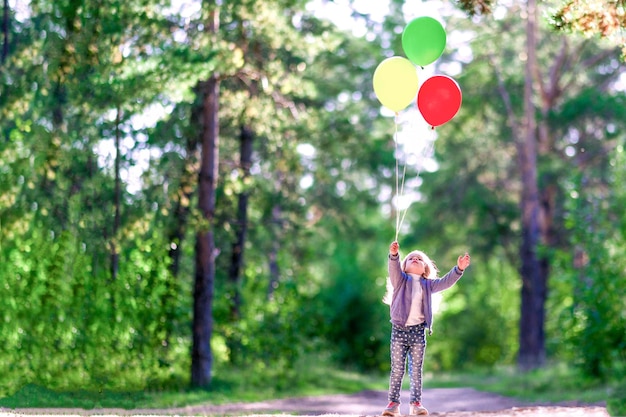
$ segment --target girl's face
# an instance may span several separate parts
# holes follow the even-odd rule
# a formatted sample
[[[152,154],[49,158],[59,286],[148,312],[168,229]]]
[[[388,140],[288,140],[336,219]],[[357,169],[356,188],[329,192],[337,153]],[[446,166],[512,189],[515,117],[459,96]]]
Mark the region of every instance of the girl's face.
[[[422,255],[418,253],[413,253],[408,256],[406,260],[405,271],[406,273],[415,274],[421,276],[426,272],[426,264],[423,259]]]

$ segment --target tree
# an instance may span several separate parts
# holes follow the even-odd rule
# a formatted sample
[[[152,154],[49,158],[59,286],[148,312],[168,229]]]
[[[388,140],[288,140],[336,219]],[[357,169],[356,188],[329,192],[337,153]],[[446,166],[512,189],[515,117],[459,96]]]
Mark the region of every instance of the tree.
[[[622,56],[626,58],[626,40],[623,35],[623,31],[626,27],[626,16],[624,12],[626,4],[623,0],[608,0],[593,2],[582,0],[565,0],[559,2],[556,7],[551,13],[551,24],[557,31],[581,33],[588,36],[598,35],[609,40],[622,47]],[[460,0],[459,4],[462,9],[471,16],[491,14],[494,6],[495,0]]]
[[[591,2],[579,0],[570,0],[565,2],[553,13],[552,20],[553,26],[558,30],[568,32],[581,33],[588,36],[600,36],[608,39],[617,45],[621,45],[622,51],[622,58],[626,60],[626,39],[623,34],[626,24],[626,16],[625,12],[626,4],[623,0],[610,0],[599,2]]]
[[[196,243],[196,267],[194,291],[193,340],[191,379],[193,387],[205,387],[211,382],[212,356],[210,344],[212,332],[212,308],[215,274],[215,247],[213,226],[219,159],[219,101],[220,79],[219,73],[213,72],[207,81],[202,83],[200,89],[203,98],[203,102],[200,167],[198,182],[198,207],[205,222],[197,232]],[[207,6],[208,18],[206,24],[207,32],[214,43],[218,41],[218,34],[220,18],[220,8],[216,1],[208,1]]]
[[[538,71],[537,52],[537,22],[538,10],[535,0],[527,0],[526,10],[526,55],[524,90],[524,117],[519,130],[512,126],[519,133],[515,134],[518,153],[522,187],[520,202],[522,240],[520,247],[520,257],[521,263],[520,274],[522,279],[521,296],[520,336],[518,363],[522,369],[530,369],[543,365],[545,360],[545,340],[544,327],[548,272],[546,259],[541,257],[537,250],[542,240],[540,222],[540,196],[538,187],[537,162],[537,124],[533,100],[535,81],[535,75]],[[514,121],[514,115],[509,113],[509,120]]]

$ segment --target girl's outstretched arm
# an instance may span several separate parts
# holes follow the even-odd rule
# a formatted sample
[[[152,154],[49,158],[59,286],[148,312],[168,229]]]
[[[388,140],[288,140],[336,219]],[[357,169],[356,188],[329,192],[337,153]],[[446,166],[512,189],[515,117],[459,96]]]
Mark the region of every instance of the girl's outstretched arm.
[[[465,254],[458,257],[456,266],[452,268],[449,272],[442,277],[431,281],[432,291],[437,292],[444,290],[451,287],[453,285],[460,279],[463,274],[465,269],[470,265],[470,255],[466,252]]]

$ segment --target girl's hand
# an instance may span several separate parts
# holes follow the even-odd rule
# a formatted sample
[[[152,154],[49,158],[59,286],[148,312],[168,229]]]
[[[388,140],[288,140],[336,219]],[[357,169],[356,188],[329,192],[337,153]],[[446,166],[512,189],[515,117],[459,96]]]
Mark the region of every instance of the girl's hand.
[[[467,252],[463,255],[458,257],[457,263],[457,267],[462,271],[466,269],[470,264],[470,257],[468,253]]]
[[[399,245],[397,241],[395,241],[390,244],[390,246],[389,251],[392,256],[394,256],[398,255]]]

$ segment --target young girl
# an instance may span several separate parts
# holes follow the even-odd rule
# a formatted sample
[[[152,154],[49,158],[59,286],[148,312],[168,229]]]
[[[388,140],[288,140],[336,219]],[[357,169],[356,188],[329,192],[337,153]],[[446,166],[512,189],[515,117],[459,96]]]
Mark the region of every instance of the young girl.
[[[458,258],[456,266],[441,278],[437,278],[438,271],[434,263],[421,251],[412,251],[400,263],[398,242],[394,241],[390,245],[388,262],[389,280],[391,285],[384,300],[390,307],[392,328],[391,337],[391,367],[388,399],[389,403],[382,413],[383,416],[399,416],[400,393],[408,355],[408,363],[410,382],[410,400],[409,415],[427,415],[429,411],[421,405],[422,385],[422,367],[426,345],[425,332],[426,327],[432,333],[433,316],[431,302],[432,293],[442,291],[454,285],[461,277],[464,271],[470,264],[470,256],[466,253]]]

